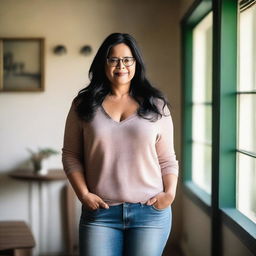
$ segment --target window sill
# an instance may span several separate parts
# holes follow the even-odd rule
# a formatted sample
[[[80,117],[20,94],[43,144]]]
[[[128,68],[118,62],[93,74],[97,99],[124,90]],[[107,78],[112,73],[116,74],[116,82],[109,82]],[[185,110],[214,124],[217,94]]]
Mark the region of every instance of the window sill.
[[[203,210],[204,210],[205,213],[210,216],[211,214],[211,196],[203,190],[197,186],[194,182],[190,181],[186,181],[183,185],[184,191],[189,198]]]
[[[249,250],[253,252],[254,253],[256,253],[256,224],[236,209],[234,208],[222,208],[221,211],[221,217],[224,223],[242,240]]]

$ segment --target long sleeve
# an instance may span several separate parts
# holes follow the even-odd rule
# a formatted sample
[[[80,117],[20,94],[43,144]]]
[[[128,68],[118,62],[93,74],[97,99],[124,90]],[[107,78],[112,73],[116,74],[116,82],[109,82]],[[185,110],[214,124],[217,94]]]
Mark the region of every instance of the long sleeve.
[[[168,116],[162,116],[162,117],[159,122],[159,132],[156,144],[156,150],[160,167],[161,169],[162,176],[170,173],[178,176],[179,170],[178,161],[176,160],[176,156],[174,148],[173,133],[173,124],[169,109],[166,106],[163,112],[168,114]]]
[[[64,141],[62,151],[62,161],[64,170],[67,174],[74,171],[79,171],[83,172],[84,171],[83,162],[83,130],[81,125],[81,121],[75,111],[75,106],[73,102],[72,104],[67,117],[66,122],[64,134]]]

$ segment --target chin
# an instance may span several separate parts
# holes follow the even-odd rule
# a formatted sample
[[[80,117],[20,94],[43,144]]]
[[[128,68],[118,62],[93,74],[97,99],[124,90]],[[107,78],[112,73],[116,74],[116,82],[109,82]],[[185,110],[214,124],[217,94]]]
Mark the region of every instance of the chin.
[[[120,79],[114,79],[113,82],[120,84],[128,84],[132,81],[130,80],[124,79],[126,80]]]

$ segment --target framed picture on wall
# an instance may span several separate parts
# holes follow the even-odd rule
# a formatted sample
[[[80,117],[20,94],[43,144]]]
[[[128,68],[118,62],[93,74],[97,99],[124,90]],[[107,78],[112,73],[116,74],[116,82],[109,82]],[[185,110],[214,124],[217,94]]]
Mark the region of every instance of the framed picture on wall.
[[[37,91],[44,91],[44,38],[0,38],[0,92],[4,92]]]

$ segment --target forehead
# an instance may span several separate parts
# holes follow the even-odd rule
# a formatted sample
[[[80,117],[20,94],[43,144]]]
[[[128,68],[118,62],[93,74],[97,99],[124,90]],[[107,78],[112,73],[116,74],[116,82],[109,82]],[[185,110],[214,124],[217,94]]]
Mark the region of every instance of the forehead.
[[[109,56],[114,57],[124,57],[133,56],[130,47],[123,43],[120,44],[118,44],[114,46],[110,49]]]

